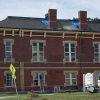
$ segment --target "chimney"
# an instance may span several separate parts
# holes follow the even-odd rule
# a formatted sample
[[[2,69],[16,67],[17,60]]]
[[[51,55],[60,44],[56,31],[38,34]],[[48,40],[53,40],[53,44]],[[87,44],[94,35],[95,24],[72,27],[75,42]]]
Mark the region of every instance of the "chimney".
[[[87,18],[87,11],[80,11],[78,12],[79,24],[78,25],[80,29],[88,29]]]
[[[57,9],[49,9],[48,12],[48,21],[49,19],[48,26],[51,28],[57,28],[58,27],[57,18]]]

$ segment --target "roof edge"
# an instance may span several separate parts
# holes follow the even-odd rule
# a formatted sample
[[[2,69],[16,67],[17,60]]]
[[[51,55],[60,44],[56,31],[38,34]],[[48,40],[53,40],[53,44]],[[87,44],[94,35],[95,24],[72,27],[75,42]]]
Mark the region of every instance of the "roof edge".
[[[37,30],[41,31],[39,30],[44,31],[53,31],[66,32],[95,32],[100,33],[100,31],[95,31],[83,30],[77,30],[79,31],[73,30],[59,30],[47,29],[35,29],[29,28],[31,29],[27,28],[16,28],[8,27],[10,28],[6,27],[0,27],[1,29],[5,28],[3,29],[17,29],[20,30],[20,29],[24,30],[22,29],[27,30]]]

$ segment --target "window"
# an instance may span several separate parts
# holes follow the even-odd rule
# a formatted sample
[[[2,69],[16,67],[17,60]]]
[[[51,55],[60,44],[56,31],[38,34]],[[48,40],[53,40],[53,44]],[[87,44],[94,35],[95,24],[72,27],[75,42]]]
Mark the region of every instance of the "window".
[[[42,72],[34,72],[33,75],[33,86],[44,86],[45,84],[45,74]]]
[[[95,75],[96,81],[96,85],[98,85],[98,80],[100,80],[100,72],[96,72]]]
[[[68,85],[76,85],[76,73],[65,73],[65,84]]]
[[[7,40],[5,45],[6,57],[6,62],[12,62],[12,42],[8,41]]]
[[[65,43],[65,47],[64,45],[65,49],[65,62],[75,62],[76,61],[75,54],[75,43]]]
[[[76,73],[71,73],[72,85],[76,85]]]
[[[94,44],[94,52],[95,62],[100,62],[100,44]]]
[[[44,62],[44,43],[40,42],[39,43],[37,42],[33,42],[32,45],[32,58],[33,62]]]
[[[6,86],[12,86],[13,84],[12,73],[6,73]]]

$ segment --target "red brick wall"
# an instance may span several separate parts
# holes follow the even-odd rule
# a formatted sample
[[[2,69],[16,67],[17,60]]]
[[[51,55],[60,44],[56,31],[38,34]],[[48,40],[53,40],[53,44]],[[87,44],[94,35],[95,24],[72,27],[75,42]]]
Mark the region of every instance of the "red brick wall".
[[[76,67],[79,67],[80,67],[80,63],[76,64],[77,63],[67,63],[63,64],[64,54],[64,50],[63,41],[77,41],[76,52],[76,60],[77,58],[79,63],[80,61],[80,39],[73,38],[69,38],[65,37],[66,38],[58,37],[46,37],[46,38],[39,36],[30,37],[28,36],[21,37],[17,36],[4,36],[0,35],[0,67],[8,67],[8,69],[0,69],[0,80],[3,80],[1,81],[0,82],[0,87],[5,87],[4,86],[5,83],[6,85],[6,80],[4,75],[4,71],[9,70],[10,63],[6,63],[6,64],[3,63],[5,56],[5,46],[3,43],[3,39],[10,38],[10,39],[14,39],[14,44],[12,47],[13,54],[13,58],[15,59],[14,67],[20,67],[20,62],[24,62],[24,67],[41,67],[41,69],[37,69],[39,70],[43,70],[47,71],[47,75],[45,77],[45,81],[49,87],[45,88],[46,89],[53,89],[53,86],[58,85],[64,85],[65,81],[65,77],[63,73],[64,70],[73,70],[78,71],[77,79],[77,83],[79,83],[81,82],[80,73],[80,69],[78,68],[77,70]],[[93,64],[94,54],[93,41],[99,41],[99,39],[92,39],[82,38],[81,41],[81,48],[82,62],[89,62],[87,63],[81,63],[81,66],[84,67],[99,67],[100,65],[99,63]],[[44,46],[44,56],[47,61],[48,62],[54,62],[54,63],[31,63],[32,53],[32,45],[30,45],[30,41],[31,39],[44,40],[46,40],[46,46]],[[27,87],[27,86],[31,86],[32,81],[33,83],[33,78],[31,74],[31,70],[32,71],[36,69],[25,69],[24,72],[24,85],[26,86],[25,89],[26,91],[31,89],[31,87]],[[19,91],[20,89],[20,69],[17,69],[16,72],[16,77],[17,77],[16,81],[18,88]],[[94,70],[99,70],[97,69],[83,69],[83,74],[84,74],[88,72],[94,72]],[[13,88],[6,88],[8,89],[1,88],[0,91],[0,92],[5,91],[13,91]],[[48,67],[67,67],[64,69],[48,69]],[[77,87],[65,87],[61,86],[62,89],[77,89]],[[68,67],[75,67],[74,69],[65,69]],[[42,66],[43,67],[47,67],[47,69],[42,69]],[[42,33],[33,33],[36,34],[44,34]],[[55,63],[56,62],[63,62],[61,63]],[[37,88],[33,88],[37,90],[39,89]],[[57,34],[52,34],[55,35],[59,35]],[[28,32],[27,34],[29,34]],[[90,61],[91,63],[89,63]]]

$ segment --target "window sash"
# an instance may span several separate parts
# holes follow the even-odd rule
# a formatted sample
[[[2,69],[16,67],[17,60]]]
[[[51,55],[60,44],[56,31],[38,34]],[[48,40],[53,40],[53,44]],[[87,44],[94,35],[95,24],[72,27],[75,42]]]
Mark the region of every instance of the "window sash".
[[[75,45],[75,43],[65,43],[65,49],[64,47],[65,52],[64,50],[65,54],[65,61],[68,62],[75,62],[76,60]],[[73,47],[71,46],[74,45]],[[74,51],[73,52],[73,50],[74,50]]]
[[[76,73],[71,73],[72,85],[76,85]],[[74,78],[73,76],[74,74]]]
[[[38,86],[38,73],[33,73],[33,84],[34,86]]]
[[[43,42],[39,42],[39,43],[35,42],[32,43],[32,59],[33,59],[33,62],[44,62],[44,43]],[[33,43],[36,43],[37,46],[33,46]],[[37,55],[34,56],[35,52]],[[36,49],[34,50],[34,48]],[[36,48],[35,47],[36,47]]]
[[[41,83],[42,86],[45,86],[45,74],[43,73],[41,73],[42,78]]]
[[[41,85],[44,86],[45,86],[45,75],[46,74],[42,73],[36,72],[38,73],[33,73],[33,86],[39,86],[39,85],[41,81]],[[42,77],[42,80],[40,80],[40,75],[39,77],[40,73]],[[36,74],[37,74],[37,78],[35,79]]]
[[[76,85],[76,73],[67,73],[65,74],[65,83],[66,83],[66,85]],[[73,74],[75,75],[73,78]],[[69,75],[68,75],[69,74]],[[69,77],[68,77],[69,76]]]
[[[65,81],[66,85],[70,85],[70,73],[66,73],[65,76]]]
[[[6,58],[6,62],[12,62],[12,42],[8,41],[6,41],[5,48]],[[7,45],[9,42],[10,45],[9,46]],[[9,47],[9,51],[8,49]]]
[[[6,86],[7,86],[10,87],[8,86],[13,86],[13,84],[12,73],[6,73]]]
[[[100,44],[94,44],[94,54],[95,62],[100,62]]]

